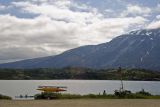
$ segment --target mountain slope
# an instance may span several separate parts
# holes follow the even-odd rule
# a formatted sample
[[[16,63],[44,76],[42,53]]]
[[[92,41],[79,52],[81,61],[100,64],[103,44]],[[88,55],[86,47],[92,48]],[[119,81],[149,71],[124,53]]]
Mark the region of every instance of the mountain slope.
[[[155,70],[160,70],[160,29],[155,29],[145,30],[146,29],[142,30],[133,31],[127,34],[125,34],[115,38],[109,42],[102,44],[97,45],[85,46],[70,50],[56,56],[52,56],[27,60],[14,62],[12,63],[0,64],[1,69],[2,68],[52,68],[56,67],[59,68],[69,66],[79,67],[100,68],[112,68],[122,66],[120,67],[131,68],[141,68]]]

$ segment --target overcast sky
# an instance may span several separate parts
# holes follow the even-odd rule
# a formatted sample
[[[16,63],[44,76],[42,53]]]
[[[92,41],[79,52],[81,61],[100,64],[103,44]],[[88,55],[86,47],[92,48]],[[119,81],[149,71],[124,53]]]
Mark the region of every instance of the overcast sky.
[[[0,63],[24,59],[54,55],[58,54],[66,50],[74,48],[85,45],[94,45],[110,41],[113,38],[129,31],[137,29],[148,28],[148,29],[160,27],[160,0],[0,0]]]

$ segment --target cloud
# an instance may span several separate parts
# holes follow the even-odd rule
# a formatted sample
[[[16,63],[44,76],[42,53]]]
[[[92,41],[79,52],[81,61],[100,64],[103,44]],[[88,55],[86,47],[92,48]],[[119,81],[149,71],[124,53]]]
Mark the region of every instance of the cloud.
[[[159,16],[160,8],[160,4],[156,4],[158,5],[153,9],[155,13],[159,13],[158,14],[155,18],[146,28],[149,29],[153,29],[160,28],[160,14]]]
[[[160,15],[158,15],[157,14],[156,19],[160,19]]]
[[[160,28],[160,21],[159,16],[156,17],[158,17],[156,21],[154,21],[147,26],[147,29],[153,29]]]
[[[93,19],[93,18],[96,14],[96,19],[98,15],[101,16],[101,14],[98,14],[96,11],[96,9],[93,9],[89,10],[89,7],[85,6],[87,5],[82,6],[84,5],[79,5],[75,3],[71,3],[70,1],[67,2],[63,1],[59,1],[55,2],[55,1],[51,3],[45,2],[47,3],[38,4],[34,4],[30,2],[14,2],[13,4],[18,7],[22,7],[20,8],[25,12],[31,13],[34,14],[40,14],[51,18],[54,19],[60,20],[68,22],[76,22],[83,23],[88,20]],[[80,11],[84,9],[88,11],[84,12]],[[74,9],[74,10],[71,9],[75,8]],[[76,11],[77,10],[79,11]]]
[[[5,5],[0,4],[0,10],[3,10],[7,8]]]
[[[126,31],[131,27],[142,27],[148,20],[143,17],[139,16],[131,17],[109,18],[105,18],[105,16],[96,9],[92,7],[88,6],[84,4],[80,4],[69,1],[65,3],[63,0],[59,1],[49,2],[46,0],[41,1],[39,4],[37,0],[33,0],[30,2],[24,2],[26,1],[18,2],[12,2],[13,7],[18,7],[20,12],[23,12],[31,14],[38,14],[38,16],[31,18],[19,18],[15,16],[9,14],[5,15],[0,15],[0,24],[1,22],[0,31],[0,60],[15,60],[31,58],[51,55],[55,55],[65,51],[66,50],[70,49],[84,45],[92,45],[101,43],[109,41],[114,37],[118,36]]]
[[[63,50],[63,48],[64,46],[60,44],[65,44],[65,45],[68,49],[70,45],[78,46],[78,43],[77,45],[69,42],[67,44],[66,42],[70,40],[74,41],[74,37],[73,37],[69,35],[74,35],[74,27],[74,23],[72,26],[72,23],[65,25],[66,23],[64,22],[54,21],[49,18],[42,16],[37,17],[33,19],[21,19],[14,16],[8,15],[1,15],[0,17],[0,21],[2,25],[0,28],[1,33],[0,36],[1,43],[5,44],[7,45],[2,45],[7,48],[10,47],[17,47],[21,48],[26,47],[34,48],[35,47],[43,49],[48,49],[48,46],[52,45],[52,43],[56,46],[52,48],[56,48],[57,45],[60,49],[59,50]],[[64,36],[63,38],[60,36]],[[43,47],[44,44],[44,48]],[[58,49],[56,50],[58,51]],[[48,51],[50,50],[46,50]],[[66,35],[68,36],[65,36]]]
[[[121,15],[122,16],[126,16],[131,15],[135,16],[138,15],[143,16],[147,16],[151,13],[151,9],[150,8],[137,5],[133,5],[129,4],[128,6],[127,4],[127,9],[122,12]]]
[[[8,10],[12,8],[12,5],[7,5],[0,3],[0,12],[3,11],[4,11]]]
[[[157,7],[154,9],[158,12],[160,12],[160,4],[157,4]]]

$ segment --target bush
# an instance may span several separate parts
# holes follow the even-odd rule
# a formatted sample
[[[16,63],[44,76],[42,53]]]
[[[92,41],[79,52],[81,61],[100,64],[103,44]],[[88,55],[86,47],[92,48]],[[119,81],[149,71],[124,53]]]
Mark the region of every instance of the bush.
[[[0,93],[0,99],[4,99],[11,100],[12,98],[8,96],[2,95]]]
[[[151,94],[150,93],[145,91],[143,88],[141,91],[135,93],[138,94],[146,96],[151,96]]]
[[[131,91],[127,90],[122,91],[116,90],[115,89],[114,95],[120,98],[123,98],[132,94]]]
[[[73,94],[61,94],[61,99],[78,99],[83,97],[81,95]]]
[[[59,99],[61,96],[61,94],[57,93],[44,92],[40,94],[37,94],[33,97],[36,99]]]

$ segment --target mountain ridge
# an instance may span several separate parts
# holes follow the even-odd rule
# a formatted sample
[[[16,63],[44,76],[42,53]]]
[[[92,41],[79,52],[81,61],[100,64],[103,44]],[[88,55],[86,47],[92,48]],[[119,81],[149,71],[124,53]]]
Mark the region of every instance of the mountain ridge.
[[[124,34],[112,39],[110,42],[102,43],[104,44],[95,45],[91,45],[83,46],[63,52],[64,53],[55,56],[51,56],[26,60],[13,62],[11,63],[0,64],[0,68],[61,68],[69,66],[74,67],[83,67],[100,69],[103,68],[115,68],[120,66],[126,68],[137,68],[155,70],[159,70],[160,68],[160,28],[156,29],[145,29],[133,31],[129,32],[131,33]]]

